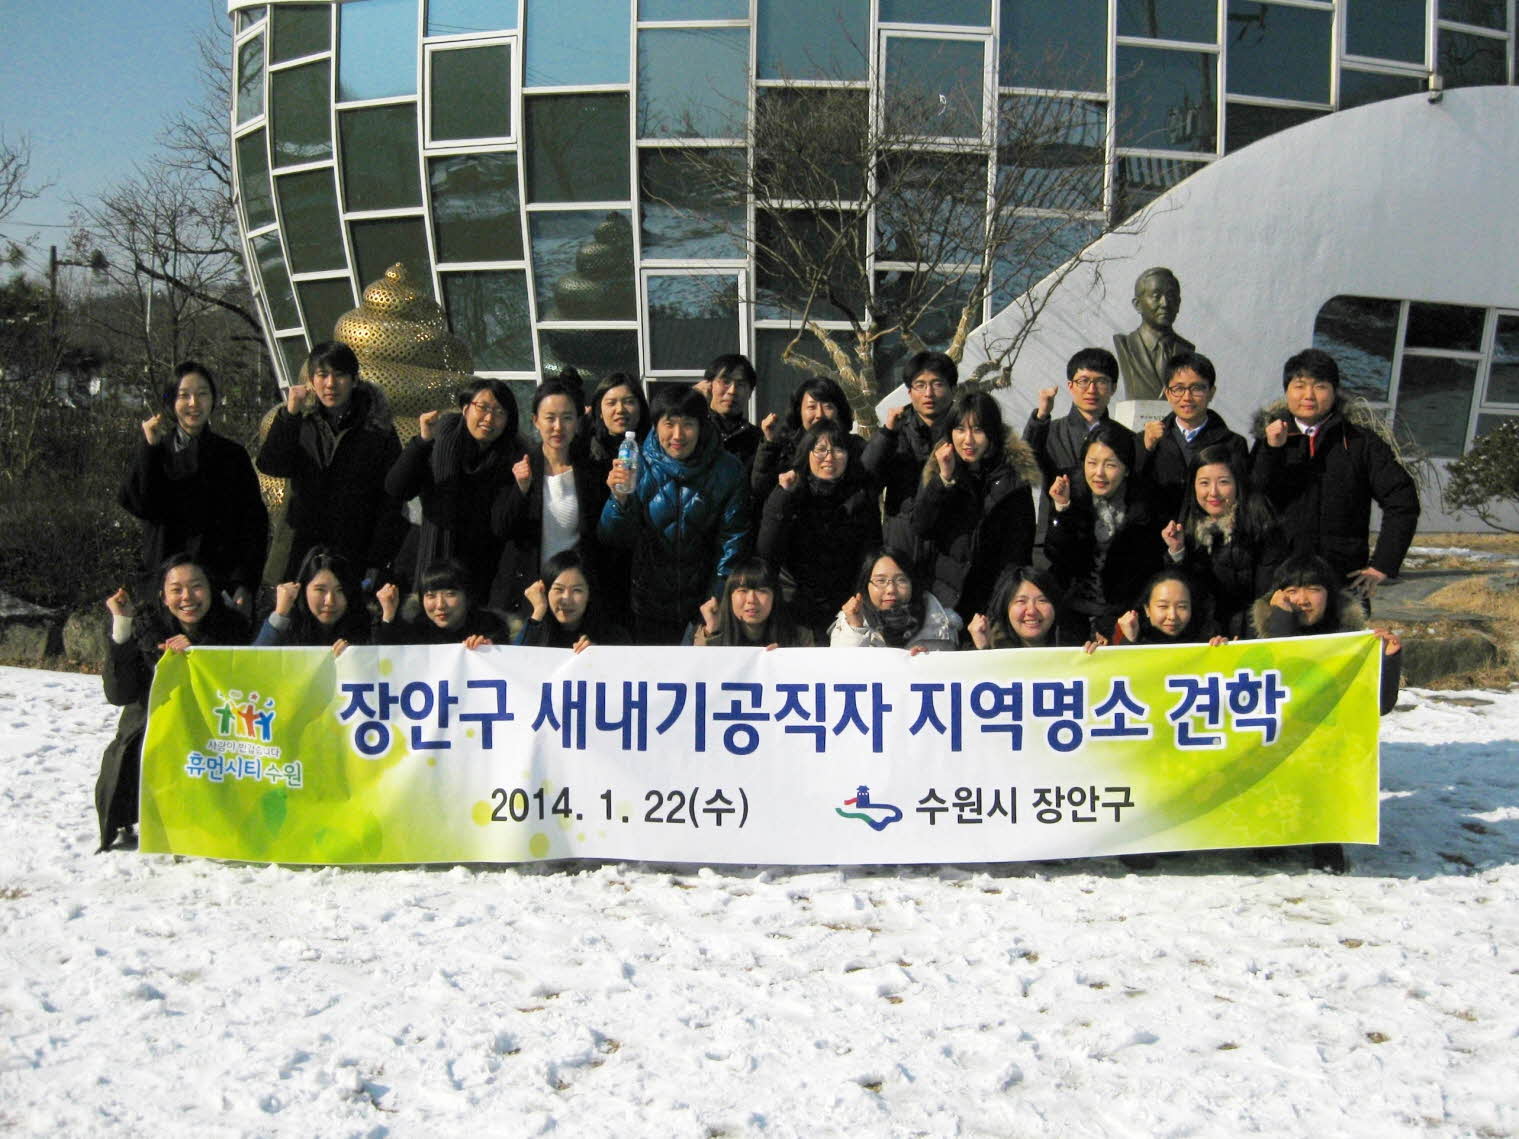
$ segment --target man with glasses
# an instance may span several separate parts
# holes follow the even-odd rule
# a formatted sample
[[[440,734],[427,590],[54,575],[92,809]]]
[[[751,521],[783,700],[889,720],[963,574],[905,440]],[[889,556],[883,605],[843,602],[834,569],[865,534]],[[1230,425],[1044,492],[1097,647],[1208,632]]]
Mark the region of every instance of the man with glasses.
[[[1102,348],[1088,347],[1076,352],[1067,363],[1067,384],[1072,400],[1071,411],[1061,419],[1051,419],[1057,388],[1051,387],[1039,390],[1037,407],[1025,426],[1023,438],[1033,449],[1043,474],[1043,490],[1047,492],[1055,478],[1065,474],[1077,483],[1079,455],[1087,434],[1101,423],[1111,423],[1117,431],[1128,431],[1108,417],[1107,409],[1115,388],[1118,364],[1113,354]],[[1040,494],[1041,521],[1047,514],[1048,502],[1046,494]]]
[[[924,466],[933,451],[936,424],[948,409],[959,377],[956,362],[943,352],[921,351],[908,358],[901,368],[902,384],[907,390],[910,405],[889,410],[881,427],[866,445],[861,461],[868,474],[885,489],[884,538],[887,545],[918,555],[920,543],[915,537],[911,523],[912,506],[921,483]]]
[[[1192,351],[1174,357],[1166,365],[1164,395],[1172,410],[1164,418],[1146,424],[1137,460],[1137,473],[1156,489],[1159,504],[1169,511],[1167,518],[1175,518],[1185,498],[1187,475],[1194,454],[1210,446],[1220,445],[1228,447],[1236,470],[1242,474],[1250,469],[1247,440],[1230,429],[1222,417],[1208,407],[1216,391],[1216,371],[1210,359]]]

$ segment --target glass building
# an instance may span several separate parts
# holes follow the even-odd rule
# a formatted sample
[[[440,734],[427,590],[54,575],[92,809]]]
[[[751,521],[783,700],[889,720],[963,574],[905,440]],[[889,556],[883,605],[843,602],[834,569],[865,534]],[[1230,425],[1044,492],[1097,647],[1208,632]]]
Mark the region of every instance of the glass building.
[[[307,350],[392,262],[402,261],[472,349],[477,373],[528,383],[568,362],[595,376],[622,369],[656,381],[695,378],[715,354],[734,350],[751,355],[762,377],[756,412],[774,409],[800,377],[779,359],[795,328],[796,310],[772,290],[734,229],[763,223],[750,208],[698,200],[686,175],[692,156],[746,162],[745,119],[779,87],[804,101],[818,88],[860,91],[864,114],[888,115],[903,82],[928,80],[954,111],[935,132],[965,139],[995,185],[998,109],[1009,101],[1060,98],[1083,108],[1079,148],[1093,155],[1101,193],[1084,219],[1093,237],[1200,169],[1272,133],[1342,109],[1425,90],[1514,82],[1514,0],[367,0],[246,4],[234,0],[234,158],[247,263],[277,365],[288,383]],[[890,288],[893,275],[912,271],[876,218],[861,219],[874,235],[870,288]],[[1049,265],[994,279],[983,316],[990,317],[1065,256],[1052,246]],[[1031,198],[1031,217],[1049,206]]]

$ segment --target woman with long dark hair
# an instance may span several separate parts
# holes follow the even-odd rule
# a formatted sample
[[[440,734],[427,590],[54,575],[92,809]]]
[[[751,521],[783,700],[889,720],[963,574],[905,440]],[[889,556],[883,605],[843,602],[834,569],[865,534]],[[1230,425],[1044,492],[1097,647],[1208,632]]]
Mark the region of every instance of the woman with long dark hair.
[[[143,522],[142,571],[149,575],[170,556],[183,553],[195,558],[209,574],[214,588],[227,593],[235,607],[247,614],[261,578],[269,537],[268,517],[250,457],[242,446],[211,429],[219,394],[210,369],[190,359],[179,364],[159,395],[162,410],[141,424],[143,438],[117,496],[121,506]]]
[[[364,604],[358,572],[346,558],[320,546],[309,551],[296,580],[275,586],[275,608],[266,619],[253,642],[255,646],[331,646],[337,654],[350,645],[368,643],[370,639],[370,618]]]
[[[1133,609],[1119,617],[1111,636],[1112,644],[1175,645],[1203,643],[1222,644],[1228,639],[1218,634],[1187,573],[1174,567],[1160,570],[1147,581]]]
[[[441,559],[455,558],[466,566],[475,596],[489,599],[505,540],[491,527],[491,512],[501,492],[514,481],[513,468],[527,451],[519,433],[517,404],[508,385],[502,380],[476,378],[457,393],[458,413],[425,412],[418,419],[419,430],[390,470],[385,481],[386,492],[398,500],[421,499],[422,521],[417,537],[416,557],[404,576],[414,582],[426,566]]]
[[[146,724],[148,699],[157,662],[165,651],[183,653],[198,645],[239,645],[248,643],[247,620],[222,602],[204,568],[184,553],[162,562],[156,575],[158,590],[156,603],[137,606],[124,586],[105,601],[112,623],[103,677],[106,700],[122,709],[116,735],[103,756],[95,793],[102,851],[110,849],[123,833],[129,841],[136,823],[141,751]]]
[[[1162,533],[1171,563],[1183,566],[1211,605],[1214,624],[1222,631],[1236,636],[1244,632],[1252,603],[1265,589],[1287,553],[1286,541],[1266,499],[1250,492],[1248,469],[1241,467],[1232,447],[1214,444],[1195,453],[1186,480],[1187,489],[1177,521],[1166,526]]]
[[[578,550],[571,548],[554,555],[545,561],[540,579],[528,586],[524,594],[531,608],[528,618],[512,643],[519,646],[569,648],[577,653],[594,644],[628,644],[628,633],[612,619],[608,608],[602,599],[599,584],[588,562]]]
[[[722,599],[709,599],[701,608],[702,621],[693,630],[693,645],[700,646],[785,648],[790,647],[812,647],[815,642],[811,630],[793,621],[787,611],[778,576],[769,562],[762,558],[750,558],[740,563],[728,576]]]
[[[766,502],[758,536],[757,553],[794,582],[793,616],[821,641],[833,617],[854,590],[854,573],[864,552],[881,544],[881,525],[876,486],[858,462],[845,427],[835,419],[823,418],[802,434],[793,452],[790,485],[777,488]]]
[[[1032,450],[1014,433],[1004,430],[999,404],[987,393],[968,390],[957,395],[936,431],[937,442],[923,468],[922,482],[912,514],[912,528],[927,559],[923,570],[932,573],[934,593],[944,605],[957,611],[963,621],[984,608],[999,573],[1007,566],[1031,562],[1036,522],[1032,488],[1040,484],[1038,466]]]
[[[940,603],[936,597],[913,578],[911,560],[904,554],[888,546],[867,552],[861,562],[856,579],[856,593],[845,602],[830,629],[830,647],[882,647],[905,648],[911,652],[956,650],[961,624],[959,617]]]
[[[1028,566],[1014,566],[1003,572],[998,579],[985,612],[974,615],[967,627],[967,632],[976,649],[996,649],[1034,647],[1057,647],[1066,643],[1061,636],[1060,614],[1064,595],[1051,573]]]
[[[385,645],[439,645],[460,643],[471,649],[507,642],[507,628],[502,619],[490,610],[479,605],[470,594],[468,570],[461,563],[451,559],[434,562],[420,574],[416,586],[417,617],[409,619],[400,616],[401,594],[395,583],[387,583],[377,591],[376,597],[381,609],[381,620],[373,629],[373,643]]]
[[[567,549],[576,548],[593,565],[599,552],[594,533],[607,491],[604,483],[598,484],[590,459],[578,453],[573,443],[582,416],[573,391],[557,380],[548,380],[535,390],[532,405],[533,425],[540,439],[513,467],[513,479],[499,495],[492,514],[493,525],[504,540],[497,582],[490,599],[494,608],[521,611],[527,586],[540,578],[542,562]]]
[[[1151,574],[1161,567],[1165,549],[1157,514],[1144,487],[1131,477],[1135,460],[1134,436],[1115,424],[1101,422],[1089,432],[1078,454],[1079,482],[1060,474],[1048,490],[1054,507],[1046,540],[1046,552],[1052,572],[1066,593],[1069,638],[1074,642],[1090,641],[1094,634],[1109,635],[1118,617],[1128,610]]]
[[[833,419],[841,425],[851,448],[851,460],[858,464],[864,442],[852,434],[854,423],[853,411],[837,381],[827,377],[812,377],[794,389],[784,420],[772,411],[760,424],[762,438],[755,455],[750,478],[755,512],[759,512],[785,472],[794,469],[797,444],[801,437],[822,419]]]

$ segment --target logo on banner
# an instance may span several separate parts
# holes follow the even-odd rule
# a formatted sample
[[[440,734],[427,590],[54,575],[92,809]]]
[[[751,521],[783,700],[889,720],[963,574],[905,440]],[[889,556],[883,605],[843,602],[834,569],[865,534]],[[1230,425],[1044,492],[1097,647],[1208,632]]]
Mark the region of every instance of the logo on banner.
[[[251,692],[245,695],[241,691],[233,690],[227,693],[217,692],[221,704],[212,711],[217,723],[216,734],[223,738],[246,740],[268,745],[272,738],[272,726],[277,714],[276,701],[271,696],[260,701],[259,693]]]
[[[901,808],[891,804],[871,801],[869,787],[861,784],[857,789],[855,797],[845,800],[844,807],[852,807],[854,810],[845,810],[841,807],[835,808],[837,814],[844,818],[857,819],[865,823],[877,832],[882,831],[891,824],[899,821],[904,817]]]

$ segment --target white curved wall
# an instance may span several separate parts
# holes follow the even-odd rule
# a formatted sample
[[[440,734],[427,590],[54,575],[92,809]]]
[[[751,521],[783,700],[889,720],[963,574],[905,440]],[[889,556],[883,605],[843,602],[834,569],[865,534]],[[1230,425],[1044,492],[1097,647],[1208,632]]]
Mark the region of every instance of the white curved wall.
[[[1326,299],[1342,294],[1519,308],[1519,87],[1484,87],[1448,91],[1437,105],[1421,94],[1341,112],[1266,138],[1204,169],[1153,204],[1140,234],[1108,234],[1088,250],[1097,264],[1078,266],[1051,300],[1013,367],[1013,387],[1001,397],[1014,422],[1022,423],[1042,386],[1058,385],[1057,415],[1068,405],[1063,385],[1065,360],[1088,343],[1110,348],[1112,335],[1138,324],[1130,302],[1134,277],[1150,265],[1168,265],[1181,280],[1184,301],[1175,327],[1215,362],[1220,379],[1215,408],[1245,434],[1254,409],[1280,391],[1280,364],[1312,341],[1314,319]],[[1021,319],[1014,305],[973,333],[961,364],[967,375],[988,357],[987,347]],[[1435,502],[1426,494],[1424,529],[1440,528]]]

